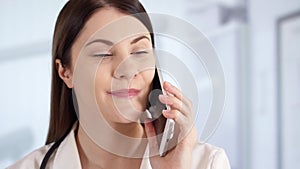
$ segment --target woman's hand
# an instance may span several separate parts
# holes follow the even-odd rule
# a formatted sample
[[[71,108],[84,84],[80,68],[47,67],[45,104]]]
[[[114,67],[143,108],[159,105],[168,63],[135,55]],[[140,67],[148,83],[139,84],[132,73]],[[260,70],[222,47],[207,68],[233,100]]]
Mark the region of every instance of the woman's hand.
[[[194,115],[191,101],[184,97],[180,91],[174,86],[167,82],[164,82],[163,87],[165,90],[167,95],[160,95],[159,100],[163,103],[170,106],[170,110],[164,110],[163,115],[167,118],[172,118],[175,122],[175,126],[179,129],[178,142],[176,146],[168,152],[165,157],[160,157],[158,151],[158,143],[157,143],[155,130],[151,122],[145,123],[145,128],[149,143],[150,156],[153,153],[156,156],[150,157],[150,162],[153,169],[186,169],[191,168],[192,154],[193,149],[196,143],[197,138],[197,134],[196,130],[194,126]]]

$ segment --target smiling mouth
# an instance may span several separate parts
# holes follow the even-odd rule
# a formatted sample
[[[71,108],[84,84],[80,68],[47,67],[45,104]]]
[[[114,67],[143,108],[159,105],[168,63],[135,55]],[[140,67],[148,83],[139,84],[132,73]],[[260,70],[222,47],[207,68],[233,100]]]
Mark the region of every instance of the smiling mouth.
[[[140,90],[131,88],[129,89],[123,89],[112,91],[106,92],[109,94],[116,97],[125,98],[129,98],[137,96],[140,92]]]

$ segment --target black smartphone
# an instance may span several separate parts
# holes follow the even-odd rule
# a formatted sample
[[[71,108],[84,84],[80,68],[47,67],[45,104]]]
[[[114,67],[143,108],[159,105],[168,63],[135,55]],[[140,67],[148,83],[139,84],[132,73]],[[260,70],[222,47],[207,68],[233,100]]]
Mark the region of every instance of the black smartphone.
[[[153,84],[153,89],[150,93],[149,98],[150,106],[149,106],[147,111],[149,111],[151,115],[153,120],[153,124],[156,132],[158,145],[159,145],[159,154],[160,156],[164,156],[166,155],[169,143],[172,138],[174,134],[174,129],[175,123],[173,119],[169,119],[165,118],[162,114],[163,109],[170,109],[169,106],[164,104],[159,101],[158,96],[161,94],[165,94],[165,92],[163,88],[162,89],[162,84],[163,80],[160,69],[156,69]]]

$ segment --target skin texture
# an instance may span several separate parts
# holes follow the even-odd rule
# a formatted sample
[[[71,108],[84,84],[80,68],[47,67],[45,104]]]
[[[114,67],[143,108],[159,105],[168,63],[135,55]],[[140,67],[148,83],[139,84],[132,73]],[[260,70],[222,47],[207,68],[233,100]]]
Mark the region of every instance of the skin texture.
[[[90,69],[86,72],[93,72],[95,95],[97,105],[99,110],[109,125],[117,131],[127,136],[137,138],[143,138],[147,137],[149,142],[150,153],[158,151],[158,146],[155,137],[155,132],[152,124],[149,120],[144,127],[139,123],[139,118],[146,107],[148,96],[151,89],[151,85],[154,75],[154,64],[153,60],[149,59],[152,46],[150,34],[143,25],[131,17],[133,27],[127,32],[123,34],[113,31],[96,34],[99,29],[104,29],[109,24],[123,17],[129,15],[120,12],[113,8],[107,7],[99,10],[88,20],[74,44],[71,51],[72,57],[72,67],[63,67],[60,60],[56,60],[57,67],[59,75],[69,88],[76,88],[77,82],[75,78],[75,68],[83,71]],[[174,119],[180,131],[179,138],[180,141],[175,148],[164,157],[156,156],[149,158],[153,169],[164,168],[190,168],[192,151],[196,141],[196,131],[193,125],[193,114],[192,105],[190,101],[184,97],[180,91],[169,83],[165,82],[163,86],[168,95],[159,97],[160,101],[170,106],[171,110],[162,112],[165,117]],[[104,150],[95,144],[86,133],[81,124],[79,124],[76,139],[81,162],[83,168],[139,168],[141,163],[142,158],[130,158],[119,156]],[[112,92],[117,91],[121,89],[133,89],[134,93],[130,93],[130,97],[126,97],[118,92],[115,96]],[[114,44],[112,46],[101,42],[91,43],[95,38],[108,39]],[[140,66],[135,66],[137,62],[133,58],[138,56],[138,58],[147,57],[147,59],[140,62]],[[134,149],[145,150],[146,146],[138,145]],[[83,62],[77,63],[81,58],[85,58]],[[147,69],[143,69],[145,61]],[[113,27],[119,30],[120,27]],[[148,50],[148,55],[144,53]],[[135,31],[139,33],[132,34]],[[79,102],[79,108],[82,103]],[[110,28],[109,30],[115,30]]]

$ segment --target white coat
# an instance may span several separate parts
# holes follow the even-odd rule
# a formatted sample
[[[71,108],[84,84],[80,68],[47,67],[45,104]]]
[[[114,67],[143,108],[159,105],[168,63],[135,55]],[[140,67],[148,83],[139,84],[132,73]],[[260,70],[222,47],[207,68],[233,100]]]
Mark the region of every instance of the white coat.
[[[82,169],[81,165],[74,133],[74,127],[69,134],[51,156],[47,164],[46,169]],[[193,152],[192,169],[230,169],[230,165],[227,157],[223,149],[215,147],[206,143],[197,143]],[[34,151],[6,169],[39,169],[42,161],[45,155],[49,149],[53,144],[46,145]],[[140,169],[152,169],[149,158],[144,158],[141,164]]]

